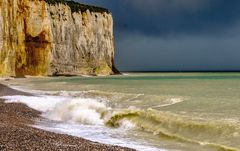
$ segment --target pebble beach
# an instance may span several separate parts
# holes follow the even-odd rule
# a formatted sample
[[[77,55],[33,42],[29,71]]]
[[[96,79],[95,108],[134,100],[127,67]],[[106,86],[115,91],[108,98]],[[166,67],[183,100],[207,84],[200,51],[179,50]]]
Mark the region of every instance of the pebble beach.
[[[12,151],[10,150],[19,151],[37,150],[40,151],[57,151],[61,150],[66,151],[123,151],[133,151],[133,149],[122,147],[102,144],[95,142],[90,141],[85,139],[63,134],[59,134],[38,129],[32,126],[36,121],[41,120],[41,113],[37,111],[30,108],[23,104],[9,103],[4,103],[4,100],[0,100],[0,151]],[[13,95],[32,95],[12,89],[4,85],[0,84],[0,96]]]

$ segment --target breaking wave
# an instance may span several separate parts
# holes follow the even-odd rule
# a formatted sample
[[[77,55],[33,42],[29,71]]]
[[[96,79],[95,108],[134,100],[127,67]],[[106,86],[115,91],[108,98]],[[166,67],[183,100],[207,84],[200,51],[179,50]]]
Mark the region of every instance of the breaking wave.
[[[132,123],[140,130],[152,133],[153,135],[157,135],[165,138],[174,140],[178,142],[184,142],[207,147],[218,150],[229,151],[237,151],[239,146],[230,146],[233,144],[239,144],[237,143],[233,143],[234,141],[236,142],[240,139],[239,130],[239,126],[232,124],[233,125],[217,121],[205,121],[202,119],[189,119],[181,116],[166,112],[157,111],[152,109],[146,110],[130,110],[120,111],[112,115],[110,119],[105,123],[109,126],[114,127],[121,127],[121,121],[124,119],[128,119]],[[228,142],[224,141],[228,137]]]
[[[237,151],[240,146],[240,128],[238,124],[234,123],[225,123],[221,121],[209,121],[205,119],[195,119],[178,115],[173,113],[156,110],[150,108],[148,109],[139,109],[135,107],[131,107],[127,109],[108,107],[107,102],[93,98],[70,97],[69,95],[62,96],[46,95],[41,95],[37,96],[6,96],[2,97],[8,103],[23,103],[34,109],[42,112],[42,116],[50,120],[70,123],[74,123],[92,125],[100,125],[110,127],[128,129],[135,129],[151,133],[160,137],[174,140],[178,142],[182,142],[191,143],[196,145],[209,147],[217,150],[230,151]],[[181,102],[181,99],[171,99],[165,106]]]
[[[83,124],[100,125],[104,125],[104,120],[102,119],[102,115],[108,108],[104,105],[106,104],[97,101],[93,99],[84,99],[76,98],[78,99],[73,99],[69,101],[65,101],[58,104],[50,111],[46,113],[45,112],[45,117],[47,117],[52,120],[59,121],[71,122],[75,122]]]

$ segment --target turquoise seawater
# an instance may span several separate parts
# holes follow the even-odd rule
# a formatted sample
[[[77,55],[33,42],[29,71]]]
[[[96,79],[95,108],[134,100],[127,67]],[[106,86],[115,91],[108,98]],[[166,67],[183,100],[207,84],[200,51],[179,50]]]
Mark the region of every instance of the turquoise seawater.
[[[121,122],[126,120],[133,124],[134,128],[129,131],[127,137],[134,139],[140,138],[157,148],[163,148],[169,150],[178,150],[189,151],[196,150],[201,151],[240,150],[240,73],[128,73],[128,74],[104,77],[75,77],[37,78],[17,79],[9,82],[11,85],[33,90],[38,90],[52,92],[56,92],[56,95],[66,93],[73,96],[80,95],[76,92],[81,92],[81,96],[87,98],[94,98],[106,101],[107,106],[111,108],[111,114],[105,112],[101,113],[101,117],[105,119],[104,123],[106,127],[117,128],[121,126]]]

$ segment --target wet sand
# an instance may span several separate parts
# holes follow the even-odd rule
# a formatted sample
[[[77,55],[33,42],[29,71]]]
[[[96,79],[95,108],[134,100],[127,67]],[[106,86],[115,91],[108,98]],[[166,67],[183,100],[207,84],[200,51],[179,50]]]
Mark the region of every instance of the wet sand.
[[[133,149],[126,148],[117,146],[107,145],[94,142],[80,138],[67,135],[54,133],[38,129],[30,126],[36,121],[41,119],[40,115],[41,113],[37,111],[30,108],[23,104],[9,103],[4,103],[4,100],[0,100],[0,151],[26,151],[30,150],[49,151],[57,151],[61,150],[65,151],[132,151]],[[14,90],[4,85],[0,84],[0,96],[11,95],[32,95],[26,93]]]

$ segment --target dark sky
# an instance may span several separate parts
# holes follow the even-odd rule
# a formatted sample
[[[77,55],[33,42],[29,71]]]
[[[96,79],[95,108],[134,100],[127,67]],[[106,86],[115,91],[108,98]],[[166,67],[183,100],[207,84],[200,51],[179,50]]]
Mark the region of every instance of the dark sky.
[[[227,70],[240,70],[240,0],[76,0],[83,3],[92,4],[108,8],[112,12],[114,19],[115,49],[115,61],[117,68],[123,71],[191,71],[208,70],[212,71]]]

